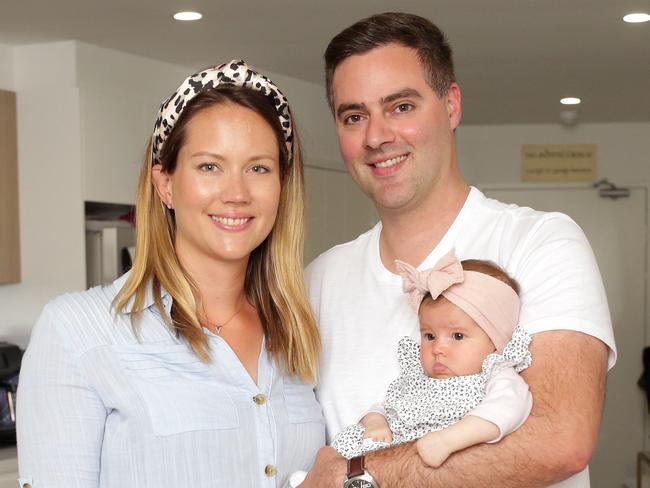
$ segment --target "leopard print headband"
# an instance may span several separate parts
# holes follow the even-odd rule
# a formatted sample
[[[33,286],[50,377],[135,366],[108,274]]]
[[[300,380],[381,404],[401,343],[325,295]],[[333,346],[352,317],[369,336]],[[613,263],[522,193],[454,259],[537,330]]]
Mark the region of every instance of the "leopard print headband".
[[[201,92],[226,84],[250,88],[263,94],[272,102],[280,122],[288,152],[290,162],[292,153],[293,139],[292,121],[291,112],[286,97],[270,79],[254,70],[241,60],[233,60],[219,66],[210,68],[189,76],[168,99],[161,104],[153,132],[153,164],[161,164],[160,157],[163,145],[188,102]]]

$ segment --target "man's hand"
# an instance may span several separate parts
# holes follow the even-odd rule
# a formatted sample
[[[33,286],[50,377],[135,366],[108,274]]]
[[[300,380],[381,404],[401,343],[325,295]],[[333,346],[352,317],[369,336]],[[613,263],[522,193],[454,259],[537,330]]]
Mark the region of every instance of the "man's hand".
[[[347,461],[334,448],[328,447],[322,447],[318,453],[315,462],[304,481],[299,488],[339,488],[343,486],[347,470]]]
[[[381,413],[372,412],[364,416],[360,423],[366,428],[363,435],[363,439],[371,439],[377,442],[383,442],[390,443],[392,440],[392,433],[386,419]]]

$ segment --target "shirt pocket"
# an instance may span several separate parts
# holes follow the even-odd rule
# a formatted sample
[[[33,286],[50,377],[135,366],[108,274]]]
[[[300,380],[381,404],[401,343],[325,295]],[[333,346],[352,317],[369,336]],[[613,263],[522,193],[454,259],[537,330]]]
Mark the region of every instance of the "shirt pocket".
[[[285,377],[283,380],[283,393],[289,422],[294,423],[319,422],[324,423],[324,420],[320,404],[316,401],[313,385],[307,384],[294,377]]]
[[[204,363],[190,350],[184,344],[143,345],[115,346],[113,348],[137,395],[141,400],[149,417],[154,435],[167,436],[186,432],[223,429],[234,429],[239,427],[239,420],[234,402],[218,381],[216,376],[209,365]]]

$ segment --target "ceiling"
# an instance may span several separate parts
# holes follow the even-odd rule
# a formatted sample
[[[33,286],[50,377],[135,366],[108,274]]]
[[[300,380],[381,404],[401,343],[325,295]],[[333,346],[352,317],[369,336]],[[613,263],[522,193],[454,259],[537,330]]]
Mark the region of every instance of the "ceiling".
[[[140,0],[0,0],[0,44],[14,45],[72,39],[186,66],[191,70],[239,57],[260,68],[322,84],[322,54],[329,39],[351,23],[375,12],[398,10],[420,14],[432,19],[446,32],[453,45],[458,78],[463,94],[464,124],[542,123],[558,122],[563,108],[558,99],[567,96],[580,97],[584,102],[578,107],[578,122],[650,121],[650,24],[624,24],[621,19],[625,13],[650,10],[649,0],[404,0],[397,2],[382,0]],[[205,17],[198,22],[177,22],[170,18],[178,10],[199,10]]]

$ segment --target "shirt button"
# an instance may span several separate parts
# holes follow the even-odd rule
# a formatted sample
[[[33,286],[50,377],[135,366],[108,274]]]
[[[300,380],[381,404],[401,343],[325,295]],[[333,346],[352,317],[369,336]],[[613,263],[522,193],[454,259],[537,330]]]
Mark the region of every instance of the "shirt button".
[[[253,400],[256,404],[261,405],[265,403],[266,402],[266,398],[265,395],[260,393],[260,394],[255,395],[253,398]]]
[[[264,471],[266,475],[266,476],[271,477],[276,475],[277,471],[276,467],[270,464],[266,466]]]

